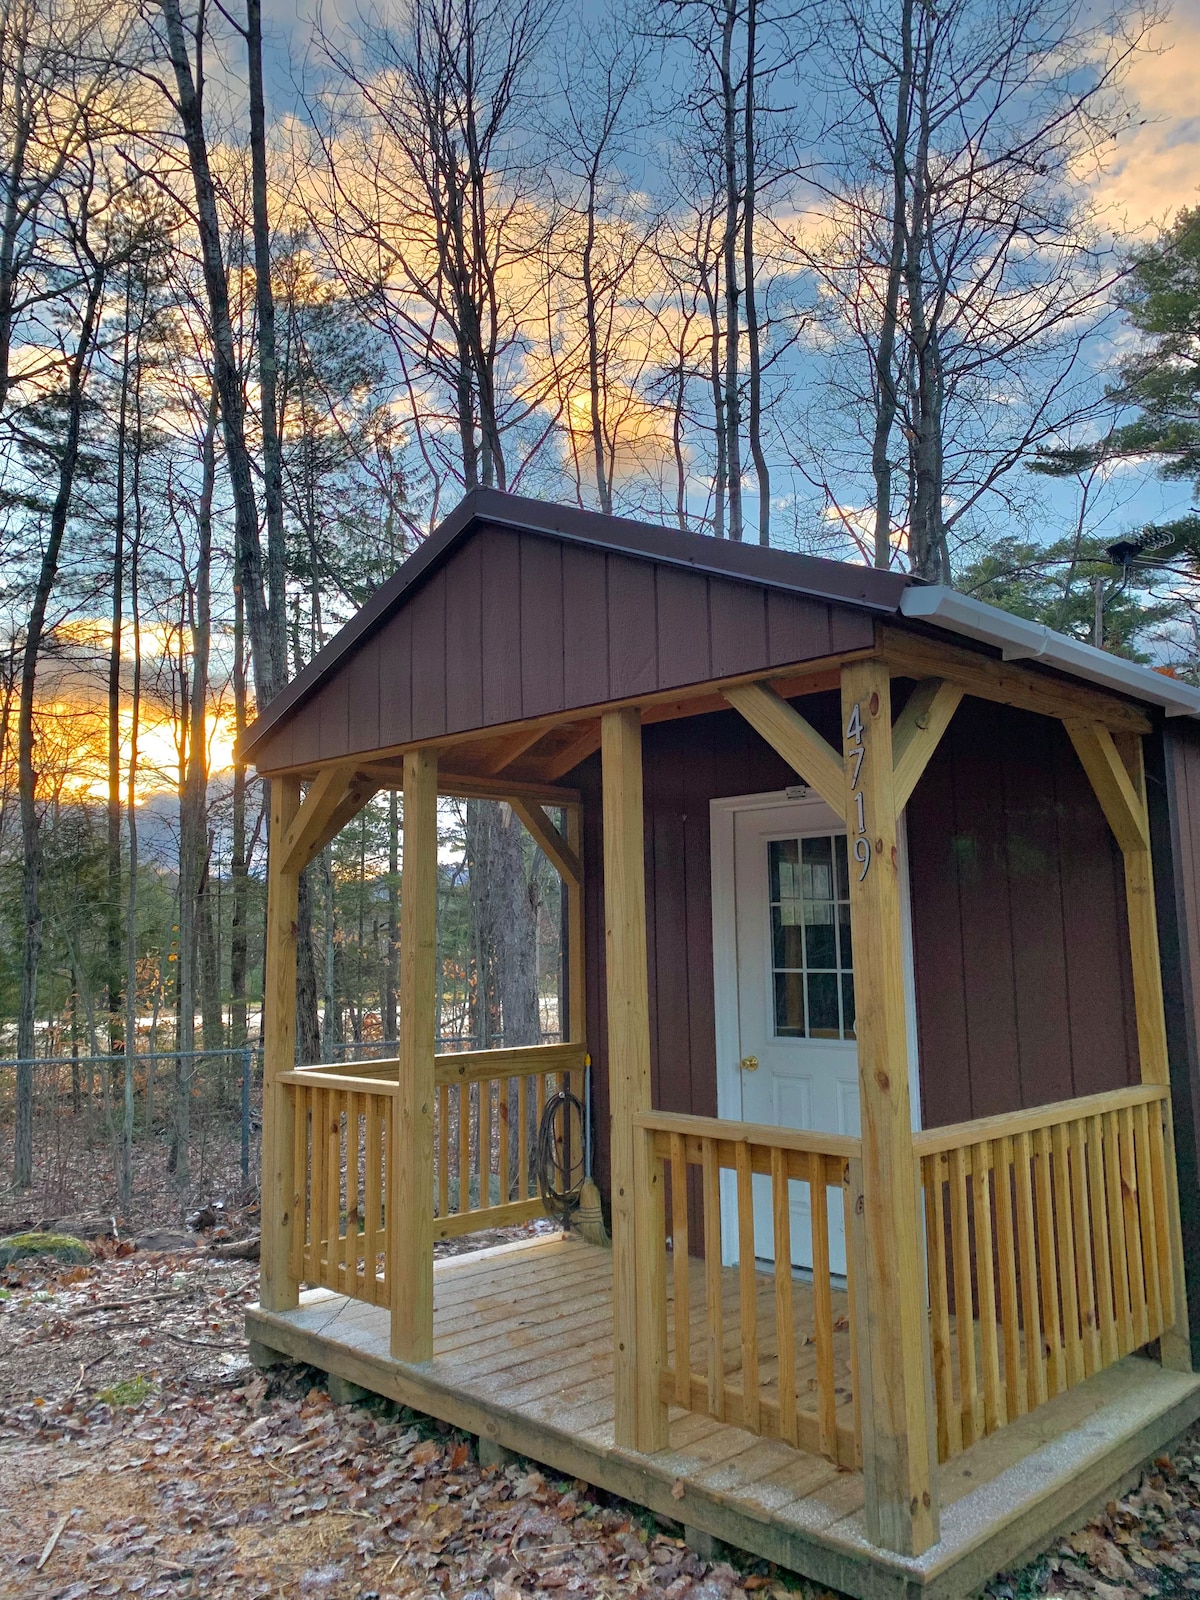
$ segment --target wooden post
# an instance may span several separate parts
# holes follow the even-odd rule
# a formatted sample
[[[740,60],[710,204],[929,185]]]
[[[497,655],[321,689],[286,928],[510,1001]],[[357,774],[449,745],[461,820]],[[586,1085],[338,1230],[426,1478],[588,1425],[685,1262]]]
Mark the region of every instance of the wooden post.
[[[855,1233],[862,1255],[855,1262],[857,1311],[863,1322],[858,1366],[866,1403],[861,1407],[867,1530],[874,1543],[914,1557],[939,1540],[934,1438],[922,1247],[910,1112],[889,672],[885,663],[869,658],[842,667],[842,709],[862,1149],[862,1216]]]
[[[635,1184],[656,1177],[644,1155],[635,1156],[634,1113],[651,1109],[649,1014],[645,892],[644,829],[640,713],[634,708],[607,713],[602,717],[603,857],[605,896],[608,1050],[611,1126],[615,1420],[615,1443],[649,1453],[668,1445],[667,1410],[658,1393],[661,1368],[660,1332],[665,1302],[662,1233],[655,1236],[662,1205],[651,1193],[637,1194]]]
[[[260,1303],[265,1311],[286,1311],[298,1305],[299,1283],[289,1272],[292,1229],[298,1203],[298,1187],[308,1175],[294,1171],[294,1099],[285,1086],[278,1083],[279,1074],[295,1067],[298,872],[284,870],[284,840],[301,804],[299,778],[288,775],[270,780],[270,819],[264,984],[263,1133],[262,1139]]]
[[[391,1353],[395,1359],[410,1362],[430,1361],[433,1353],[433,1113],[435,1096],[437,912],[437,751],[422,750],[405,754],[403,766],[403,839],[398,1041],[400,1087],[395,1109],[395,1144],[388,1152],[387,1232],[391,1297]]]

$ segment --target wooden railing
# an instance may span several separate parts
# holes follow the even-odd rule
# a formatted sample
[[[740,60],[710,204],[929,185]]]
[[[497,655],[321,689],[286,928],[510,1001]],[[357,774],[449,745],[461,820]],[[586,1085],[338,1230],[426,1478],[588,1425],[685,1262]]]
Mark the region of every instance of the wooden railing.
[[[398,1085],[354,1076],[342,1069],[335,1072],[302,1071],[281,1075],[294,1099],[294,1169],[296,1180],[289,1272],[300,1282],[321,1286],[380,1306],[391,1304],[387,1272],[386,1203]]]
[[[939,1459],[946,1460],[989,1433],[1158,1337],[1176,1321],[1172,1231],[1177,1229],[1168,1088],[1149,1084],[921,1133],[914,1138],[924,1188],[930,1316]]]
[[[377,1305],[388,1306],[387,1201],[399,1064],[394,1060],[343,1063],[281,1074],[279,1080],[294,1097],[294,1169],[296,1176],[290,1269],[300,1282],[327,1287]],[[433,1236],[445,1238],[528,1220],[544,1213],[530,1161],[536,1130],[549,1095],[568,1082],[580,1096],[585,1055],[583,1046],[553,1045],[518,1049],[438,1054],[435,1064]]]
[[[858,1420],[854,1409],[853,1274],[836,1288],[830,1269],[830,1216],[842,1220],[847,1243],[850,1235],[846,1180],[861,1148],[856,1139],[653,1111],[634,1116],[634,1127],[647,1143],[646,1161],[659,1163],[662,1194],[669,1175],[671,1259],[660,1264],[668,1284],[660,1385],[664,1401],[825,1455],[842,1465],[855,1466],[860,1459]],[[793,1182],[806,1187],[811,1219],[812,1281],[808,1283],[792,1269],[791,1190]],[[770,1232],[775,1264],[761,1271],[755,1256],[754,1176],[769,1178]],[[722,1266],[720,1187],[722,1171],[732,1173],[736,1200],[737,1267]],[[688,1169],[700,1171],[703,1260],[692,1260],[688,1192]],[[666,1227],[641,1230],[641,1238],[657,1238],[666,1257]]]

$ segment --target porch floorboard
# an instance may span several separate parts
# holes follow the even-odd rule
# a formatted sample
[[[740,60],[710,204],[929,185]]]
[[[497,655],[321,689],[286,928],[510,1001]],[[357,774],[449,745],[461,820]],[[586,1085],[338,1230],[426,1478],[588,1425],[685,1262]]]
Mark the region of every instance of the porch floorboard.
[[[1165,1370],[1144,1358],[1130,1357],[975,1445],[939,1469],[942,1540],[915,1561],[878,1548],[865,1537],[862,1473],[838,1469],[822,1458],[694,1413],[670,1409],[670,1449],[650,1457],[614,1445],[610,1254],[576,1239],[556,1235],[435,1262],[434,1360],[414,1366],[390,1357],[388,1312],[323,1289],[305,1292],[296,1311],[248,1311],[247,1330],[256,1342],[507,1447],[566,1475],[583,1480],[864,1600],[959,1600],[1118,1491],[1140,1465],[1200,1416],[1200,1377]],[[805,1285],[796,1284],[797,1326],[803,1330],[812,1302]],[[693,1340],[702,1337],[702,1305],[692,1298]]]

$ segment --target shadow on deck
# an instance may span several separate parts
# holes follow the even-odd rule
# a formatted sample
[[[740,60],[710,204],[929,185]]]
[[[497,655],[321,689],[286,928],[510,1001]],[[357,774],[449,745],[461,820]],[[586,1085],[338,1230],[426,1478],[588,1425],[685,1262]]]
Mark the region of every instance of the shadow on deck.
[[[434,1359],[416,1366],[391,1359],[388,1312],[325,1290],[307,1291],[291,1313],[248,1312],[248,1333],[260,1345],[305,1362],[864,1600],[958,1600],[1107,1499],[1139,1465],[1200,1416],[1200,1379],[1130,1356],[965,1451],[940,1468],[941,1542],[915,1560],[873,1546],[865,1534],[863,1477],[824,1458],[672,1406],[669,1450],[647,1457],[614,1445],[611,1254],[570,1237],[555,1236],[441,1260],[435,1264]],[[811,1295],[795,1284],[798,1377],[803,1378]],[[850,1352],[840,1329],[835,1352],[840,1389],[844,1395]],[[740,1360],[732,1320],[725,1347],[727,1373],[736,1374]],[[705,1337],[693,1300],[693,1349]],[[834,1303],[838,1322],[844,1322],[844,1303]]]

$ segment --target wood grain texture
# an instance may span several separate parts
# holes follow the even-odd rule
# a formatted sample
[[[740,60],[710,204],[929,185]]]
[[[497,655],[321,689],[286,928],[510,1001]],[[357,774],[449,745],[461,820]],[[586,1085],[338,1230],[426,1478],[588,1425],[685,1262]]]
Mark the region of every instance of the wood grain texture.
[[[433,1344],[433,1117],[435,1093],[437,930],[437,753],[421,750],[405,757],[404,783],[399,1010],[400,1088],[395,1107],[395,1143],[389,1153],[391,1181],[387,1204],[391,1298],[391,1352],[398,1360],[421,1361],[431,1357]]]
[[[862,794],[871,854],[869,869],[860,875],[853,857],[850,878],[861,1118],[865,1259],[858,1263],[858,1290],[868,1334],[870,1417],[863,1416],[868,1531],[875,1542],[914,1556],[938,1541],[937,1482],[929,1450],[934,1428],[926,1405],[931,1386],[927,1365],[924,1296],[911,1264],[921,1259],[909,1100],[896,811],[894,800],[890,673],[883,661],[867,660],[842,668],[842,723],[845,770],[842,815],[856,816],[856,794]],[[860,765],[846,732],[855,717],[862,723],[865,754]]]
[[[649,996],[648,992],[641,725],[636,711],[607,713],[602,726],[604,904],[607,987],[608,1074],[611,1102],[611,1146],[616,1425],[619,1442],[647,1452],[665,1447],[668,1417],[659,1395],[660,1352],[658,1307],[665,1295],[661,1258],[662,1229],[656,1229],[658,1203],[650,1203],[651,1162],[646,1165],[640,1194],[636,1188],[635,1153],[642,1162],[646,1139],[635,1136],[634,1115],[651,1107]]]
[[[278,1079],[294,1066],[296,1009],[296,930],[299,874],[283,870],[284,841],[301,805],[299,779],[284,777],[272,781],[264,969],[264,1012],[261,1284],[259,1293],[264,1307],[281,1312],[297,1305],[298,1278],[291,1269],[293,1228],[303,1173],[295,1169],[296,1137],[292,1094],[280,1086]]]

